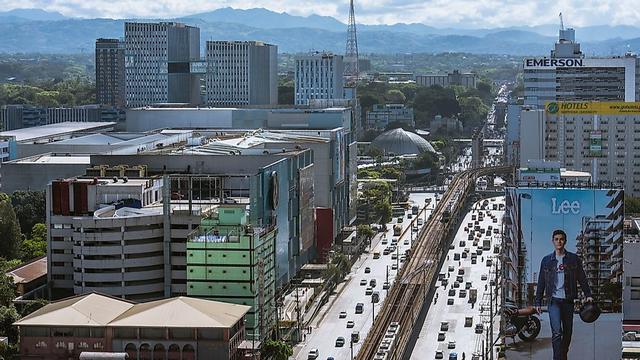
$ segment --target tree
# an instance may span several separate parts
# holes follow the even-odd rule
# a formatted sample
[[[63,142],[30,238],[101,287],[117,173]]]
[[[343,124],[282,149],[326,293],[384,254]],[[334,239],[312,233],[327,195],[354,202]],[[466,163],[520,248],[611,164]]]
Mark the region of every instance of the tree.
[[[460,103],[461,113],[459,118],[463,124],[463,126],[467,132],[468,132],[474,128],[481,126],[482,122],[486,119],[489,109],[483,102],[479,97],[467,97],[460,99]]]
[[[46,225],[42,223],[39,223],[34,225],[31,231],[31,238],[23,241],[21,245],[21,257],[23,261],[27,261],[32,259],[38,257],[42,256],[46,254],[47,246],[47,230]]]
[[[16,191],[11,196],[11,202],[20,225],[22,233],[28,238],[33,227],[37,223],[45,223],[46,217],[46,208],[45,193],[42,191]]]
[[[20,227],[9,197],[6,193],[0,193],[0,254],[5,257],[12,259],[18,257],[22,235],[21,237]]]
[[[375,234],[373,230],[370,225],[366,224],[359,224],[356,229],[356,233],[358,237],[362,237],[368,240],[370,240],[374,235]]]
[[[295,101],[294,92],[294,86],[292,85],[282,85],[278,87],[278,104],[281,105],[293,105]]]
[[[16,343],[18,338],[18,332],[17,327],[13,326],[13,323],[19,320],[20,316],[16,309],[12,304],[8,306],[0,306],[0,336],[5,336],[9,338],[9,343]]]
[[[15,298],[16,296],[15,286],[12,277],[5,275],[4,270],[0,275],[0,306],[10,306]]]
[[[385,99],[390,103],[401,104],[405,104],[406,102],[406,97],[404,93],[400,90],[396,89],[390,89],[385,95]]]
[[[629,196],[625,196],[625,213],[628,214],[640,214],[640,198],[636,197]]]
[[[430,168],[430,169],[434,168],[437,164],[437,160],[436,156],[432,153],[428,152],[427,152],[420,154],[413,162],[413,168],[416,169],[425,169]]]
[[[392,208],[391,204],[389,200],[385,200],[381,202],[379,202],[375,205],[374,206],[374,210],[381,220],[380,219],[380,224],[386,226],[387,223],[391,221],[392,217]]]
[[[261,351],[261,357],[264,357],[265,359],[282,360],[286,360],[293,355],[293,351],[292,347],[288,344],[282,341],[278,340],[274,340],[268,339],[263,343]]]

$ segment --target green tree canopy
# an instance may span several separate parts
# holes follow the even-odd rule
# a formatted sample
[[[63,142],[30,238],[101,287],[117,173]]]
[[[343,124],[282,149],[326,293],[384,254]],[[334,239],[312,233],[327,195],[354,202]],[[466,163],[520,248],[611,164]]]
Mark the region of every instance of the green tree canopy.
[[[46,217],[46,210],[45,193],[42,191],[16,191],[11,196],[11,203],[12,205],[20,225],[21,231],[27,238],[31,236],[31,231],[36,223],[45,223]]]
[[[628,214],[640,214],[640,198],[636,197],[629,196],[625,196],[625,213]]]
[[[264,342],[262,346],[261,355],[264,359],[281,360],[286,360],[293,355],[293,350],[291,346],[283,341],[269,339]]]
[[[385,95],[385,98],[388,103],[403,104],[405,104],[407,99],[405,95],[401,90],[397,89],[392,89],[388,91],[387,91]]]
[[[0,306],[0,336],[5,336],[9,338],[9,342],[16,344],[18,337],[18,331],[16,326],[13,326],[13,323],[19,320],[20,316],[16,309],[13,305],[8,306]]]
[[[22,238],[18,221],[15,213],[8,195],[4,193],[0,193],[0,254],[5,257],[10,259],[17,258],[19,254],[20,245]]]
[[[361,225],[357,225],[356,232],[357,236],[362,237],[366,239],[370,239],[374,236],[375,232],[373,230],[370,225],[366,224],[359,224]]]
[[[47,246],[47,230],[46,225],[42,223],[39,223],[34,225],[31,231],[31,238],[24,240],[21,245],[21,251],[22,259],[25,261],[31,260],[31,259],[42,256],[46,254]]]

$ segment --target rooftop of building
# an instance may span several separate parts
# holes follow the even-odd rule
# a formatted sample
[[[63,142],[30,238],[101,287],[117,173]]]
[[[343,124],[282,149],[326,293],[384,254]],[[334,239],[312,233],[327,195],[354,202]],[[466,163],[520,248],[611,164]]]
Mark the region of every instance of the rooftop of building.
[[[48,326],[71,327],[76,326],[125,327],[198,328],[228,328],[234,326],[250,310],[249,306],[232,304],[209,300],[186,297],[176,297],[139,304],[94,292],[88,294],[80,295],[65,299],[49,304],[19,320],[13,325],[22,326]]]
[[[4,163],[5,164],[48,164],[71,165],[90,165],[90,156],[82,154],[72,154],[47,153],[23,158]]]
[[[174,111],[178,110],[185,111],[207,111],[218,112],[241,111],[260,111],[283,112],[319,113],[328,112],[343,112],[351,109],[346,106],[312,107],[307,105],[251,105],[240,107],[221,107],[199,106],[195,106],[188,104],[183,104],[169,103],[167,104],[157,104],[141,107],[128,109],[127,111]]]
[[[28,283],[35,280],[39,278],[47,275],[47,260],[46,256],[43,256],[19,265],[13,268],[6,272],[6,275],[12,277],[15,284],[24,283]]]
[[[68,135],[72,133],[86,131],[92,131],[112,129],[117,124],[114,122],[64,122],[53,124],[33,127],[7,131],[0,132],[0,137],[14,137],[16,141],[20,142],[25,141],[32,141],[38,139]]]

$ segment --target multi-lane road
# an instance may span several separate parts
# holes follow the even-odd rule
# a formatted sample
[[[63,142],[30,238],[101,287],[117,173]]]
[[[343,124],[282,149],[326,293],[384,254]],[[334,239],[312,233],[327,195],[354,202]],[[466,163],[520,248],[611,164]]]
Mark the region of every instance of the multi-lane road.
[[[332,357],[336,359],[351,359],[350,338],[353,331],[359,332],[361,340],[353,346],[353,355],[357,354],[372,325],[374,312],[377,316],[381,303],[385,300],[387,291],[382,289],[387,277],[391,286],[394,282],[397,271],[393,265],[402,265],[400,259],[406,250],[410,248],[412,236],[410,225],[413,220],[417,226],[417,216],[408,217],[411,212],[410,208],[405,214],[401,223],[397,223],[397,217],[393,217],[393,222],[386,225],[388,230],[382,239],[378,238],[372,245],[373,249],[363,254],[355,264],[344,283],[339,289],[339,293],[320,314],[320,319],[313,322],[313,331],[307,335],[305,341],[296,347],[295,359],[306,360],[310,350],[318,349],[319,354],[318,359],[326,359]],[[418,205],[421,211],[425,206],[425,199],[430,198],[430,208],[436,205],[435,194],[431,193],[412,194],[410,200],[411,206]],[[371,302],[371,295],[366,295],[366,290],[373,278],[377,282],[373,291],[377,291],[381,301],[373,306]],[[384,249],[391,244],[394,238],[398,238],[398,246],[394,253],[384,255]],[[402,236],[393,236],[393,225],[400,225],[404,228]],[[419,215],[424,224],[432,210],[427,209]],[[363,311],[360,315],[355,313],[356,303],[364,303]],[[344,345],[340,347],[336,346],[337,337],[342,337],[346,340]],[[354,321],[354,328],[347,328],[347,321]],[[373,259],[374,252],[379,252],[381,258]],[[341,318],[340,312],[346,312],[346,317]],[[413,238],[417,237],[415,232]]]
[[[494,252],[494,246],[500,246],[501,236],[492,229],[501,229],[504,203],[504,197],[489,199],[485,210],[481,210],[483,200],[473,205],[472,209],[464,218],[455,236],[452,246],[440,271],[448,281],[446,287],[439,281],[434,300],[430,307],[412,354],[411,359],[421,360],[426,359],[437,359],[440,355],[445,359],[449,359],[450,353],[457,352],[457,359],[462,359],[462,354],[466,354],[466,359],[470,360],[474,352],[480,352],[489,327],[488,306],[486,302],[490,296],[488,283],[495,275],[497,256]],[[473,306],[470,302],[470,289],[477,289],[477,301]],[[499,316],[494,318],[494,338],[497,337],[499,326]],[[489,250],[484,250],[479,254],[478,250],[483,248],[483,240],[490,240]],[[484,218],[477,222],[483,233],[473,229],[481,212]],[[458,276],[463,276],[459,288],[453,286]],[[477,245],[468,239],[471,232],[475,239],[479,239]],[[460,289],[465,289],[466,293],[464,297],[460,296]],[[481,324],[483,330],[476,331],[476,324]],[[476,260],[474,265],[471,253],[475,253]],[[491,266],[487,266],[487,259],[491,259]],[[487,230],[491,232],[490,236],[485,235]],[[442,322],[446,322],[446,326],[441,328]],[[468,249],[466,257],[461,256]],[[464,275],[457,275],[461,269]],[[497,298],[500,294],[491,294]],[[454,260],[459,255],[461,260]],[[482,304],[485,309],[481,314]],[[473,225],[470,230],[469,223]],[[471,322],[467,322],[469,317]]]

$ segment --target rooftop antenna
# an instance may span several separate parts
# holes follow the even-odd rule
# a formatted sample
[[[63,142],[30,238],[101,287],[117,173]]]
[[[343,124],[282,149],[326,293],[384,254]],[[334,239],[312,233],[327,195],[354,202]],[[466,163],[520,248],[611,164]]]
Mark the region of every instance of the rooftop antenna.
[[[565,30],[563,22],[563,19],[562,12],[559,13],[560,23],[560,28],[563,32]]]

